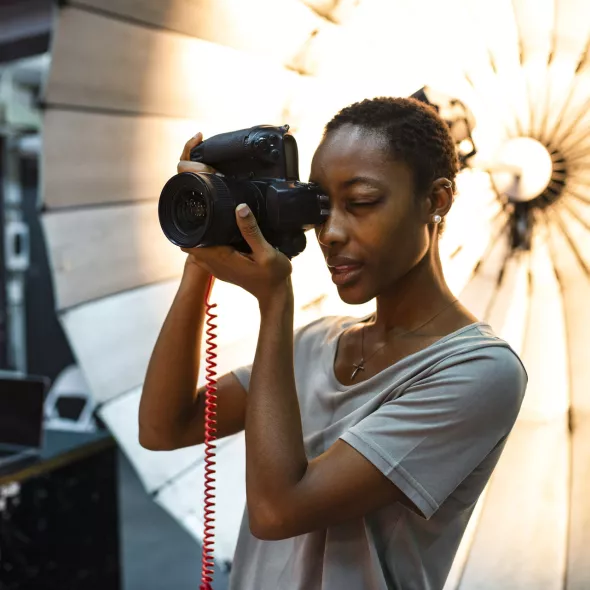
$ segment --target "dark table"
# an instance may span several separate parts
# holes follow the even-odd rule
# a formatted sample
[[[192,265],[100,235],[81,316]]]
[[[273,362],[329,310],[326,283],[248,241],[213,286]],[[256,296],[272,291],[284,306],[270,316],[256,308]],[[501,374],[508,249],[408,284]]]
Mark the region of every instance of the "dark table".
[[[106,431],[89,434],[57,431],[46,431],[41,456],[0,470],[0,590],[120,590],[117,472],[117,450],[115,442]]]

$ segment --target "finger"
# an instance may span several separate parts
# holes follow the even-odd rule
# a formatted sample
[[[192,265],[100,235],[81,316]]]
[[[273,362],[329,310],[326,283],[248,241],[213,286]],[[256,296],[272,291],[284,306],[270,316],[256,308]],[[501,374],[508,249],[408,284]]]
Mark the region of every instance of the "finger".
[[[182,160],[177,164],[177,170],[179,174],[183,172],[202,173],[216,173],[216,170],[212,167],[208,165],[202,163]]]
[[[255,261],[253,256],[249,253],[245,253],[237,250],[235,250],[236,253],[242,257],[252,261]]]
[[[255,217],[251,212],[249,208],[246,204],[242,203],[236,207],[236,218],[238,226],[244,238],[252,250],[253,257],[256,257],[267,252],[269,248],[272,248],[265,239],[256,221]]]
[[[184,147],[181,155],[180,160],[190,160],[190,153],[191,149],[202,142],[203,136],[201,132],[197,132],[194,136],[187,141]]]

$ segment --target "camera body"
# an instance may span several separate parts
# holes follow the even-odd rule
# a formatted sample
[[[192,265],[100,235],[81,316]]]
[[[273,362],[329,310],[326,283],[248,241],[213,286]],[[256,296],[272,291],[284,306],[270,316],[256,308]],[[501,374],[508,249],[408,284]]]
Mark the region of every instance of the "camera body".
[[[191,149],[191,160],[207,164],[213,167],[224,175],[238,180],[271,179],[298,180],[298,152],[295,139],[288,131],[290,126],[275,127],[268,125],[260,125],[248,129],[219,134],[204,141]]]
[[[171,242],[184,248],[220,245],[231,245],[241,252],[250,253],[251,249],[242,237],[235,219],[235,209],[239,203],[245,203],[250,207],[266,240],[290,258],[302,252],[306,245],[305,231],[325,221],[329,214],[329,199],[315,185],[298,181],[298,152],[295,138],[288,133],[289,126],[259,125],[251,128],[215,135],[191,149],[190,160],[214,167],[219,174],[199,173],[182,173],[170,178],[162,191],[159,203],[159,218],[162,229]]]

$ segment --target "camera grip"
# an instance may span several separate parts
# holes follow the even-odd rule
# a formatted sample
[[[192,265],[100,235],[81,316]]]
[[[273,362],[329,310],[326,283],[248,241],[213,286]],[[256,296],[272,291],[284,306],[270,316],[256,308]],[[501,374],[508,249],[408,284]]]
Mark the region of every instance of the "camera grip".
[[[239,131],[228,132],[216,135],[202,142],[191,150],[190,155],[192,161],[208,164],[214,167],[217,164],[229,161],[238,160],[247,156],[249,150],[248,139],[251,129],[237,130]]]

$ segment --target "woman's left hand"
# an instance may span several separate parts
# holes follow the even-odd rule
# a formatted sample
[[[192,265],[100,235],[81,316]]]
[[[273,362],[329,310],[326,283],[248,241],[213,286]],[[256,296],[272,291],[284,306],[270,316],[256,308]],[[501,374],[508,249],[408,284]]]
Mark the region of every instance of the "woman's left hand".
[[[261,305],[271,300],[277,288],[287,283],[292,271],[292,265],[289,258],[269,244],[263,236],[254,216],[246,205],[242,205],[248,214],[242,218],[239,214],[240,205],[235,211],[237,224],[244,238],[252,250],[252,254],[244,254],[230,246],[215,246],[188,248],[180,248],[192,257],[193,261],[219,280],[231,283],[243,288],[257,298]]]

